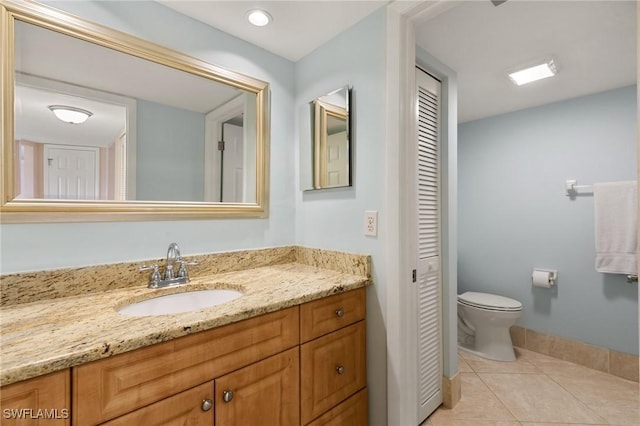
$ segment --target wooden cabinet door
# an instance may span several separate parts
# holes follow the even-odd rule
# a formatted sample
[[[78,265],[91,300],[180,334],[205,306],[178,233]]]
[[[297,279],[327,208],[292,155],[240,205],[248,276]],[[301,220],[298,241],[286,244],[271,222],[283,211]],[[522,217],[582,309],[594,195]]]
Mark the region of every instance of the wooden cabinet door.
[[[367,401],[367,389],[365,388],[312,422],[306,426],[365,426],[368,424]]]
[[[57,425],[61,426],[70,424],[70,374],[69,369],[5,386],[0,389],[0,425]]]
[[[275,425],[284,426],[300,424],[299,409],[299,350],[297,347],[287,351],[251,365],[215,380],[215,426],[246,425]]]
[[[133,425],[156,426],[212,426],[214,417],[213,398],[213,381],[188,390],[125,415],[103,424],[105,426],[129,426]]]
[[[136,350],[78,366],[73,368],[73,425],[81,426],[98,424],[115,418],[228,373],[297,345],[299,341],[299,323],[298,306],[279,311]]]
[[[365,322],[361,321],[357,323],[301,345],[301,417],[304,425],[324,413],[366,386],[366,349]]]

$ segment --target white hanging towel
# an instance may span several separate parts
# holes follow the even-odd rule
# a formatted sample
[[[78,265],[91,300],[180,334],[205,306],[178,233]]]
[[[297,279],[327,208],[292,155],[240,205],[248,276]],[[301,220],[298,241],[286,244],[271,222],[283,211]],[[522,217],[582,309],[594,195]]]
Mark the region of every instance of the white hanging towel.
[[[618,274],[637,274],[637,262],[636,258],[637,246],[637,181],[623,181],[625,182],[594,183],[595,231],[596,259],[595,268],[598,272]]]

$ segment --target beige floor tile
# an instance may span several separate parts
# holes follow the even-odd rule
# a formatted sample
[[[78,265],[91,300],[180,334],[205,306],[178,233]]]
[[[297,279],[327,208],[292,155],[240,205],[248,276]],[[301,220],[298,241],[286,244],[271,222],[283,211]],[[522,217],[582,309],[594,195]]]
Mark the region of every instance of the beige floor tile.
[[[438,425],[453,424],[449,422],[456,420],[464,420],[483,421],[487,420],[496,421],[516,421],[515,417],[510,413],[475,373],[460,373],[461,378],[462,398],[453,409],[448,409],[441,407],[432,414],[430,419],[434,426]]]
[[[420,426],[433,426],[433,422],[432,424],[430,420],[428,417],[425,421],[420,424]]]
[[[520,426],[522,423],[515,421],[503,421],[481,420],[450,419],[444,420],[436,420],[431,424],[434,426]]]
[[[505,362],[495,361],[479,357],[473,354],[461,352],[460,354],[473,371],[477,373],[535,373],[539,374],[542,372],[520,354],[523,349],[518,348],[514,348],[516,353],[516,361],[510,362]]]
[[[460,354],[458,354],[457,360],[458,370],[460,373],[473,372],[473,370]]]
[[[579,423],[545,423],[525,422],[524,422],[519,423],[523,426],[607,426],[607,424],[595,425],[591,425]]]
[[[640,393],[638,387],[638,383],[596,371],[592,370],[580,375],[556,374],[549,375],[552,379],[586,405],[595,411],[610,424],[621,425],[640,425]]]
[[[577,399],[557,383],[547,376],[542,374],[515,374],[479,373],[478,375],[489,388],[519,421],[540,422],[599,424],[607,424],[604,420],[588,407]]]

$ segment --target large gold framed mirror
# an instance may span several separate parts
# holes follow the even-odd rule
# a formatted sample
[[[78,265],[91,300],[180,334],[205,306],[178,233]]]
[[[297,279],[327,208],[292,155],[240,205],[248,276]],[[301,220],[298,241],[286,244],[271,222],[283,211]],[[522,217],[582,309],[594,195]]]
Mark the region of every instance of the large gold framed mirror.
[[[1,110],[2,128],[0,220],[4,223],[198,219],[222,217],[266,217],[268,204],[269,122],[268,83],[206,62],[36,3],[3,1],[1,6],[2,88]]]

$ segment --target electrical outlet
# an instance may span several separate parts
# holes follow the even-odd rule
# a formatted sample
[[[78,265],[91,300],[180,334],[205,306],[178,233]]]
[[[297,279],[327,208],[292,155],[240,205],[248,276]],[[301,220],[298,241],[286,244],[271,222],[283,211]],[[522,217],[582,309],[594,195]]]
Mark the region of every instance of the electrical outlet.
[[[369,236],[377,236],[378,221],[377,220],[377,211],[365,211],[365,224],[364,235]]]

